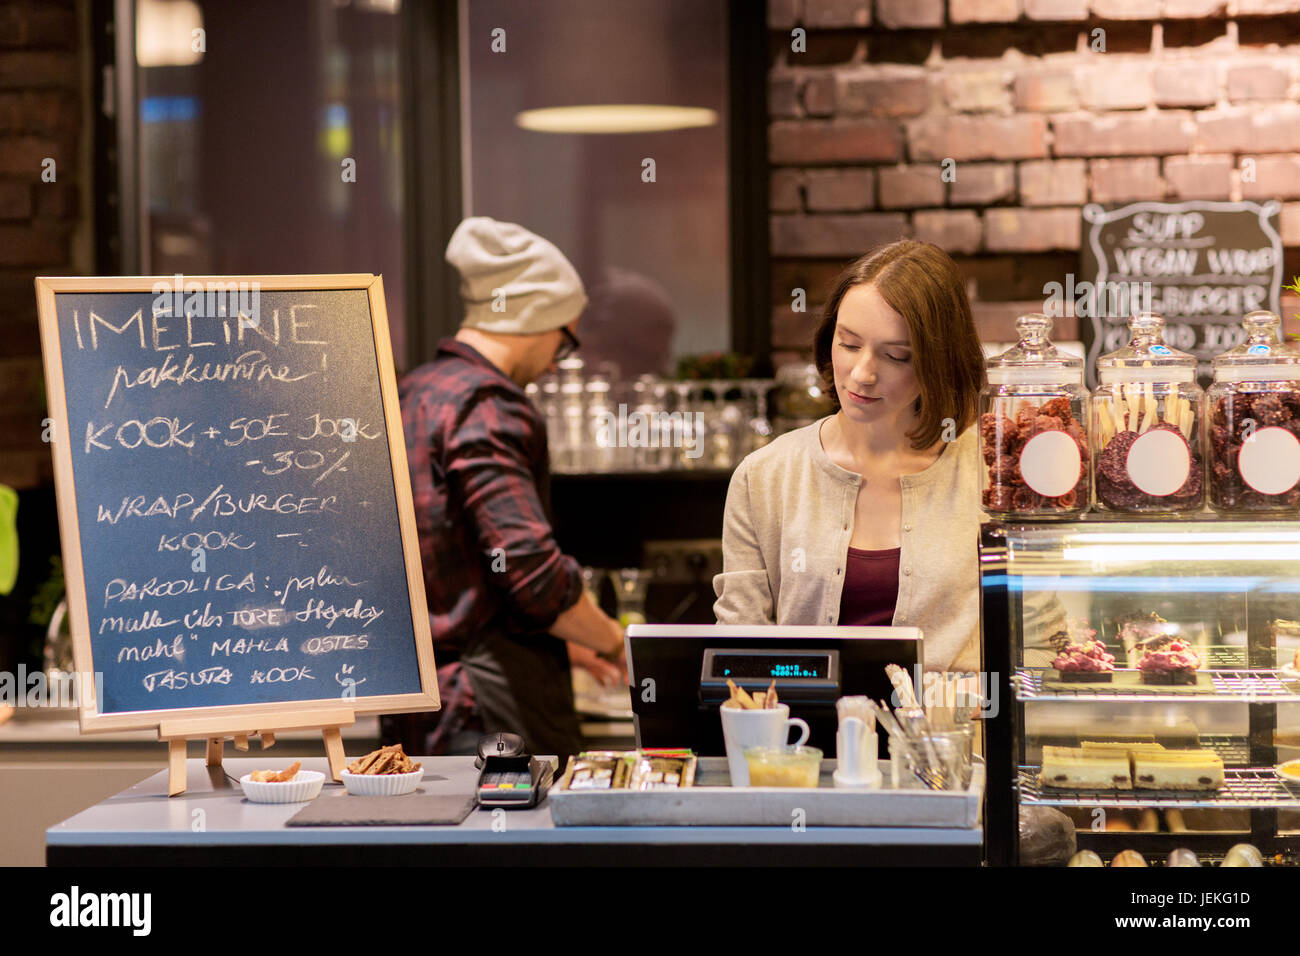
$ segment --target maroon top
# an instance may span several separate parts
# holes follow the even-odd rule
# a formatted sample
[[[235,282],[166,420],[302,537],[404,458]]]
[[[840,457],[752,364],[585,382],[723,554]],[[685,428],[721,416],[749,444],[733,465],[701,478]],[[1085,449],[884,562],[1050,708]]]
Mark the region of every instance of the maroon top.
[[[897,602],[900,548],[881,550],[864,550],[849,547],[838,625],[850,626],[891,626]]]

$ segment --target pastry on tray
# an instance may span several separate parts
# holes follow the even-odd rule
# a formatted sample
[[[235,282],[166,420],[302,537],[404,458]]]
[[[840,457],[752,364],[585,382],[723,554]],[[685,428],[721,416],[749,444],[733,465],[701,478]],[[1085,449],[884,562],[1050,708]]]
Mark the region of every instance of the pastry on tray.
[[[1164,752],[1166,748],[1161,744],[1153,742],[1140,742],[1117,740],[1083,740],[1080,745],[1086,753],[1123,753],[1131,757],[1134,753],[1153,753]]]
[[[1222,759],[1211,750],[1168,750],[1158,753],[1136,753],[1132,755],[1134,785],[1141,789],[1206,791],[1221,788],[1224,782],[1224,769]]]
[[[1098,683],[1111,682],[1113,677],[1115,656],[1106,651],[1104,643],[1094,640],[1080,644],[1072,641],[1066,644],[1060,651],[1052,666],[1056,669],[1059,679],[1066,682],[1079,682]]]
[[[1132,790],[1133,786],[1130,770],[1130,760],[1128,752],[1087,751],[1081,748],[1049,747],[1043,747],[1043,760],[1038,781],[1042,786],[1065,789],[1109,790]]]
[[[1149,685],[1192,685],[1196,683],[1198,670],[1201,664],[1200,658],[1184,640],[1166,636],[1149,639],[1144,646],[1145,652],[1138,664],[1142,682]]]
[[[1112,681],[1115,657],[1106,650],[1104,642],[1095,640],[1096,631],[1087,625],[1086,620],[1074,619],[1067,622],[1067,626],[1047,639],[1057,654],[1052,663],[1061,681],[1099,683]]]

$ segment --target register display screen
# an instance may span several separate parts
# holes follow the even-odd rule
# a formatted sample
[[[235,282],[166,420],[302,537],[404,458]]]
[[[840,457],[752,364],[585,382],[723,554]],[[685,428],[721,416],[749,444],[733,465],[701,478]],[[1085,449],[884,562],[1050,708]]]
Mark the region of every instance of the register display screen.
[[[713,672],[711,676],[717,679],[754,679],[759,678],[782,679],[827,679],[829,675],[829,654],[766,654],[762,655],[748,654],[741,655],[715,654],[712,659]]]

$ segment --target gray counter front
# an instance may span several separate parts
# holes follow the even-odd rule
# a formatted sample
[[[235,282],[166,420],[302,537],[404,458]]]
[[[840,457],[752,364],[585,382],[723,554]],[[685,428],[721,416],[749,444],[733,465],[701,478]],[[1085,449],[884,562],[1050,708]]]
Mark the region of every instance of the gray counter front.
[[[536,808],[497,815],[476,809],[458,826],[362,827],[289,827],[284,824],[305,804],[256,805],[244,800],[237,778],[252,770],[281,766],[279,759],[255,758],[227,759],[223,768],[208,768],[200,758],[187,761],[188,791],[174,799],[166,796],[167,773],[161,772],[45,831],[48,865],[296,865],[300,866],[361,865],[716,865],[895,865],[979,865],[983,829],[812,827],[799,831],[785,827],[555,827],[546,800]],[[433,794],[473,794],[478,777],[471,757],[424,757],[424,791]],[[350,799],[340,785],[328,781],[318,799]],[[325,758],[304,759],[304,769],[327,770]]]

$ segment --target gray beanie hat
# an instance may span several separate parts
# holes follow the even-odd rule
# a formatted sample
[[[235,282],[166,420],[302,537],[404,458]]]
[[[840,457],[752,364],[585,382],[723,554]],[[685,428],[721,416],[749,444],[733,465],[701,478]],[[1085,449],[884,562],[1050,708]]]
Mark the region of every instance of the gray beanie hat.
[[[466,312],[461,327],[503,334],[526,335],[542,333],[566,326],[582,312],[588,301],[576,269],[553,244],[518,225],[478,216],[463,220],[450,239],[444,258],[461,274],[460,290]]]

